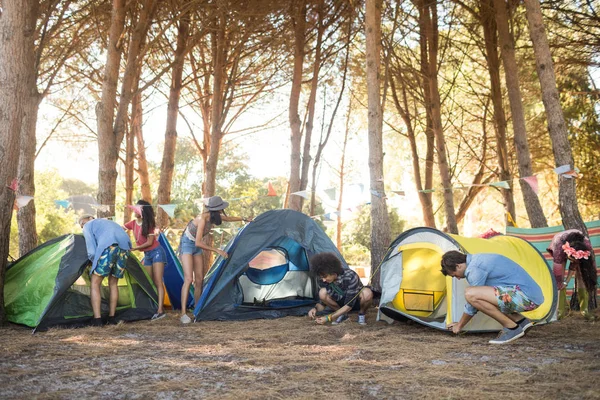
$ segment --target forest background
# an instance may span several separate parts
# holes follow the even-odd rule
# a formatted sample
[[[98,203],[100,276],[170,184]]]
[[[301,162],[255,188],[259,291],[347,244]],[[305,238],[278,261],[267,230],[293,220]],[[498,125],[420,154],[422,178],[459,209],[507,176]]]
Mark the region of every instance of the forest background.
[[[217,194],[230,202],[229,214],[255,217],[266,210],[284,207],[305,212],[321,222],[349,263],[377,265],[393,239],[405,229],[425,225],[469,236],[515,224],[522,227],[556,225],[579,227],[586,221],[600,218],[600,105],[599,76],[600,1],[476,0],[430,1],[255,0],[82,0],[0,1],[0,114],[2,179],[6,181],[0,202],[11,205],[16,197],[17,211],[3,219],[2,247],[14,259],[55,236],[79,231],[70,196],[91,195],[99,216],[125,222],[132,218],[128,205],[143,197],[155,205],[176,204],[173,218],[156,207],[160,226],[176,232],[201,210],[201,199]],[[579,171],[576,178],[555,173],[556,166]],[[217,231],[222,245],[238,227]],[[20,46],[10,47],[11,40],[15,31],[24,32]],[[552,92],[560,104],[552,110]]]

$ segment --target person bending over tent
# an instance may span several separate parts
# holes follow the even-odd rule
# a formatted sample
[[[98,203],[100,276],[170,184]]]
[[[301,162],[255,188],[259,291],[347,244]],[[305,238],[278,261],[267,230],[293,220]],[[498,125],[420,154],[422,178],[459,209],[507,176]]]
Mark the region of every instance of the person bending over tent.
[[[448,325],[448,329],[452,329],[455,334],[459,333],[477,312],[481,311],[501,324],[503,328],[498,337],[490,341],[491,344],[499,344],[508,343],[523,336],[526,330],[534,324],[530,320],[519,315],[519,313],[536,309],[545,301],[541,288],[526,272],[523,268],[508,258],[498,254],[484,253],[468,255],[453,250],[447,252],[442,256],[441,265],[443,275],[461,279],[465,277],[470,286],[465,289],[465,298],[467,302],[461,319],[456,323]]]
[[[195,304],[197,304],[202,292],[202,287],[204,278],[209,266],[205,268],[202,255],[203,250],[212,251],[227,259],[228,254],[223,250],[207,245],[203,240],[210,232],[214,225],[220,225],[224,221],[229,222],[242,221],[247,222],[251,220],[239,217],[227,216],[224,210],[230,204],[218,196],[213,196],[208,199],[205,211],[189,222],[181,237],[180,243],[180,247],[182,267],[184,274],[184,282],[181,291],[181,301],[182,307],[180,321],[185,324],[191,323],[192,319],[187,314],[185,305],[187,304],[188,294],[193,280],[194,282],[194,296]]]
[[[163,307],[165,290],[163,283],[163,277],[166,260],[166,254],[164,249],[158,241],[157,237],[155,217],[154,211],[151,204],[143,200],[139,200],[135,206],[128,205],[134,212],[135,218],[124,225],[123,229],[133,231],[134,236],[136,243],[136,247],[130,249],[144,252],[143,265],[152,269],[152,279],[157,289],[158,299],[158,311],[152,316],[151,320],[156,320],[166,317]]]
[[[593,248],[589,239],[585,237],[581,231],[574,229],[570,229],[559,233],[554,236],[547,250],[553,259],[553,271],[559,291],[558,320],[566,315],[566,288],[574,273],[578,299],[581,313],[586,320],[593,320],[594,316],[589,311],[588,305],[590,296],[595,300],[597,280],[596,265]],[[569,271],[566,279],[564,279],[564,270],[567,259],[570,261]],[[591,306],[596,306],[593,302]]]
[[[124,276],[124,272],[131,247],[130,241],[128,236],[120,225],[112,221],[104,219],[96,219],[87,213],[80,217],[79,221],[85,239],[88,257],[92,261],[91,272],[91,291],[90,295],[94,318],[91,322],[93,326],[102,326],[101,311],[101,284],[104,278],[108,276],[110,295],[108,324],[116,324],[115,315],[119,295],[118,290],[118,280]]]
[[[308,318],[315,319],[318,324],[322,324],[333,321],[332,324],[339,324],[348,319],[348,313],[351,311],[359,311],[358,318],[358,323],[362,325],[366,325],[365,311],[372,305],[373,294],[370,288],[364,287],[357,273],[349,268],[344,269],[341,262],[335,254],[327,252],[317,254],[309,260],[311,272],[321,279],[319,294],[320,302],[308,312]],[[316,313],[326,309],[328,307],[335,311],[331,314],[317,318]]]

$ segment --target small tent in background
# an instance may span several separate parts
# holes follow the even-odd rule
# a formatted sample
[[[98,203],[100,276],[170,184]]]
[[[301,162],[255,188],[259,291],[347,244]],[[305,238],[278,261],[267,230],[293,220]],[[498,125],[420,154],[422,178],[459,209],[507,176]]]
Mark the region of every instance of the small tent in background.
[[[312,255],[323,252],[333,252],[341,259],[344,268],[349,268],[340,253],[322,229],[307,215],[291,210],[272,210],[262,214],[241,230],[229,243],[225,249],[229,256],[226,260],[220,257],[216,259],[204,280],[203,292],[194,312],[196,320],[218,320],[268,318],[276,318],[291,315],[305,315],[318,300],[318,287],[316,279],[309,273],[308,260]]]
[[[463,237],[444,233],[435,229],[422,227],[409,230],[403,233],[393,242],[380,266],[382,292],[378,317],[400,320],[410,319],[434,328],[446,330],[448,325],[461,319],[465,303],[464,291],[468,284],[465,280],[459,280],[444,276],[441,272],[441,258],[446,251],[455,250],[468,254],[491,253],[503,255],[519,264],[541,287],[545,299],[543,304],[535,310],[523,314],[539,324],[554,319],[557,304],[556,287],[552,273],[541,254],[530,244],[519,238],[501,235],[488,239]],[[501,330],[501,325],[491,318],[480,312],[466,325],[465,330],[474,332],[495,331]]]
[[[90,285],[86,245],[83,236],[70,234],[51,240],[36,248],[8,266],[5,278],[4,297],[7,319],[11,322],[39,329],[60,325],[67,326],[85,325],[90,322],[93,316],[90,299]],[[124,277],[118,281],[119,295],[116,317],[121,320],[130,321],[150,319],[157,310],[157,297],[156,290],[136,258],[130,255]],[[102,316],[108,316],[109,287],[104,279],[102,290]]]
[[[160,244],[164,248],[167,260],[164,271],[163,279],[166,291],[170,304],[173,309],[181,309],[181,290],[183,285],[184,279],[183,271],[179,259],[171,246],[164,233],[160,232],[158,239]],[[191,285],[187,303],[187,308],[194,308],[194,292],[193,285]]]

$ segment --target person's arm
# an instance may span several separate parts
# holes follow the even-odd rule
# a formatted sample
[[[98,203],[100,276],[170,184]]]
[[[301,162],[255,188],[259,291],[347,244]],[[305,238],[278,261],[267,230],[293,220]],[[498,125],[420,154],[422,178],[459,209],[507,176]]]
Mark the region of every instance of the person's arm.
[[[147,240],[145,243],[135,247],[130,250],[134,251],[136,250],[140,251],[143,251],[143,249],[150,247],[154,244],[155,238],[155,234],[150,234],[149,236],[148,234]]]
[[[461,318],[458,322],[450,324],[446,327],[450,330],[452,330],[452,332],[456,334],[460,333],[466,324],[471,320],[473,316],[469,314],[465,313],[464,312]]]
[[[563,282],[564,276],[564,271],[565,265],[562,263],[553,262],[553,264],[552,268],[556,283],[559,290],[566,286]],[[571,271],[569,271],[569,274],[571,274]]]
[[[338,317],[351,311],[352,308],[346,305],[345,305],[333,313],[326,316],[323,316],[316,319],[316,323],[319,324],[325,324],[326,322],[330,322],[335,321]]]
[[[86,249],[88,257],[88,259],[92,261],[94,260],[97,244],[94,236],[91,232],[91,226],[89,223],[84,225],[83,232],[84,237],[86,244]]]
[[[575,273],[575,270],[570,268],[566,278],[563,282],[563,287],[567,287],[572,277]]]
[[[222,221],[229,222],[251,222],[253,219],[249,217],[245,217],[229,216],[222,215]]]
[[[195,246],[207,251],[212,251],[218,254],[224,258],[228,258],[228,254],[224,251],[218,248],[209,246],[202,240],[202,234],[204,231],[206,221],[204,216],[196,218],[197,226],[197,231],[195,243]]]
[[[325,306],[320,303],[317,303],[308,313],[308,317],[312,319],[315,319],[317,313],[324,310],[325,308]]]

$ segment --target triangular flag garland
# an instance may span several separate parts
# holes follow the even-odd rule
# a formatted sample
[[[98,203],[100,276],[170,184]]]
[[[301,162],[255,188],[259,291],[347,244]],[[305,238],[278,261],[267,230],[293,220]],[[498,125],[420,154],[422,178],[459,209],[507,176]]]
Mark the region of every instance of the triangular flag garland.
[[[336,199],[336,188],[330,188],[324,190],[325,194],[328,196],[331,201],[335,201]]]
[[[55,200],[54,203],[58,206],[64,208],[68,208],[71,204],[71,202],[67,200]]]
[[[33,200],[33,196],[18,195],[15,200],[15,204],[18,209],[22,208],[28,205],[31,200]]]
[[[177,206],[177,204],[162,204],[164,205],[159,204],[158,207],[162,209],[170,218],[174,218],[174,213]]]
[[[309,198],[307,189],[302,191],[298,191],[298,192],[291,193],[291,195],[295,195],[300,196],[306,199],[308,199]]]
[[[18,182],[17,178],[13,178],[10,184],[5,186],[7,187],[7,188],[13,191],[17,191],[18,187]]]
[[[523,180],[529,184],[533,191],[536,195],[539,193],[538,181],[536,176],[530,176],[528,177],[522,178]]]
[[[506,181],[502,181],[498,182],[490,183],[490,186],[498,187],[506,189],[510,189],[509,183]]]
[[[276,197],[277,195],[277,194],[271,182],[269,180],[268,185],[268,191],[267,196],[270,197]]]

